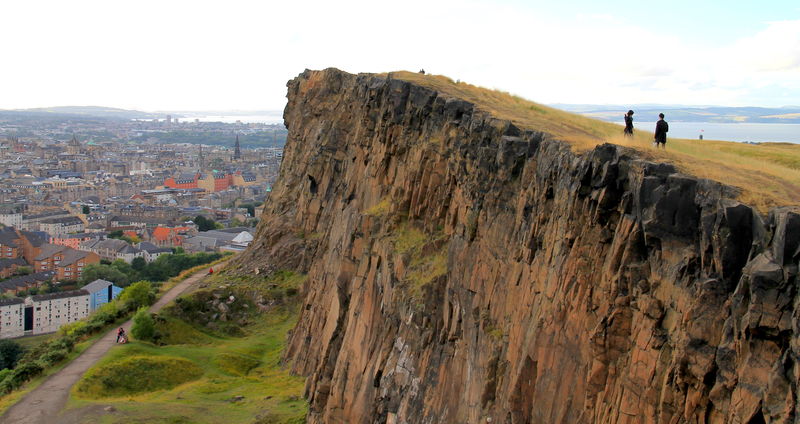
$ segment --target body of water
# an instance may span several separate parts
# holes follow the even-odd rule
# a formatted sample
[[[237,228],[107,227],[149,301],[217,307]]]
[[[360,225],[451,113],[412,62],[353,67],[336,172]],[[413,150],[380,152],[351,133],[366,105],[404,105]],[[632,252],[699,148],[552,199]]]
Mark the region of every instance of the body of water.
[[[283,124],[283,119],[282,112],[275,112],[274,114],[252,115],[221,115],[199,116],[189,116],[178,118],[181,122],[194,122],[196,119],[202,122],[214,122],[235,123],[238,121],[242,123],[255,123],[278,124]]]
[[[720,140],[742,142],[786,142],[800,144],[800,124],[750,123],[720,123],[698,122],[672,122],[668,120],[669,126],[668,138],[698,139],[702,133],[704,140]],[[655,122],[634,122],[634,130],[653,134],[655,127]]]

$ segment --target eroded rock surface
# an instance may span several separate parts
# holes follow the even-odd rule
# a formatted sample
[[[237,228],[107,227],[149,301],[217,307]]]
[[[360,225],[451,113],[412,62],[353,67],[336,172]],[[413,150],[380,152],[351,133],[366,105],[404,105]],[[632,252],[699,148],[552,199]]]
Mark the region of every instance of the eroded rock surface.
[[[721,184],[681,174],[671,166],[638,160],[634,152],[609,144],[579,155],[546,134],[521,129],[478,110],[471,104],[404,81],[371,75],[353,75],[331,69],[305,72],[289,83],[285,119],[289,132],[281,174],[268,203],[255,241],[238,265],[260,270],[291,268],[310,274],[303,292],[305,304],[285,358],[294,371],[307,376],[311,423],[384,423],[793,422],[798,418],[797,392],[800,315],[797,279],[800,250],[800,210],[775,208],[766,218],[735,200],[735,191]]]

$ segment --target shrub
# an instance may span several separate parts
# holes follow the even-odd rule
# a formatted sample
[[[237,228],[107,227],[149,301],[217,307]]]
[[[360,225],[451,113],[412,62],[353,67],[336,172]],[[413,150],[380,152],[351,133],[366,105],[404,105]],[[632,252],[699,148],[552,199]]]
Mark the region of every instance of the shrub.
[[[7,369],[0,370],[0,387],[7,377],[9,377],[13,372],[13,370],[7,368]]]
[[[132,284],[124,290],[119,297],[119,301],[124,304],[128,310],[134,310],[151,304],[155,298],[155,294],[149,281],[139,281]]]
[[[0,390],[6,393],[19,387],[25,382],[39,375],[44,369],[36,362],[22,362],[13,370],[14,371],[3,380]]]
[[[78,337],[84,334],[85,328],[87,325],[87,321],[83,320],[82,320],[62,325],[58,330],[58,334],[61,336],[76,336]]]
[[[143,307],[138,310],[133,319],[133,324],[131,332],[134,338],[143,341],[154,341],[155,333],[155,323],[151,314]]]
[[[69,354],[69,350],[63,349],[55,349],[47,352],[41,356],[37,362],[44,368],[54,365],[66,358]]]
[[[0,369],[9,369],[14,368],[22,355],[23,355],[24,351],[23,347],[18,343],[12,340],[0,340]]]

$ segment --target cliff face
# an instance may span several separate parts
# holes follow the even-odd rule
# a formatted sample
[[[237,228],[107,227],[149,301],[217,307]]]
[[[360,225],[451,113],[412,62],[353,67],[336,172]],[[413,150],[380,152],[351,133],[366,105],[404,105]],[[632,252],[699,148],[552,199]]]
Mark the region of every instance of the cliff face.
[[[255,241],[239,264],[251,268],[294,268],[308,273],[303,312],[290,338],[286,359],[294,371],[307,376],[311,423],[360,423],[731,422],[791,422],[798,417],[797,393],[800,320],[796,285],[800,252],[800,211],[776,208],[766,217],[733,200],[735,192],[721,184],[680,174],[672,166],[638,160],[634,152],[609,144],[579,155],[546,134],[521,129],[478,110],[471,104],[404,81],[371,75],[353,75],[332,69],[305,72],[289,83],[285,119],[289,134],[281,174],[267,206]]]

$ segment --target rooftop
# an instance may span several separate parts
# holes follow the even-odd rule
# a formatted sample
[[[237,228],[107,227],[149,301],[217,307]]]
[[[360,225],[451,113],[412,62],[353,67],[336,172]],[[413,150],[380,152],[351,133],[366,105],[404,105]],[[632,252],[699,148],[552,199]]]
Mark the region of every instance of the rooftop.
[[[61,299],[79,296],[84,296],[89,295],[88,291],[81,289],[77,290],[69,291],[31,296],[31,299],[36,302],[50,300]]]
[[[100,290],[106,289],[109,285],[113,285],[115,283],[105,280],[101,279],[97,279],[89,283],[82,287],[82,289],[90,293],[94,293]]]

